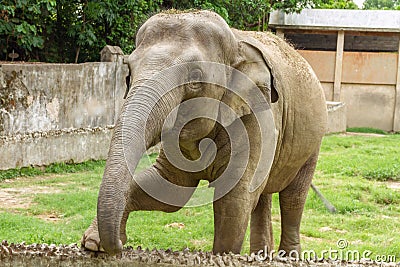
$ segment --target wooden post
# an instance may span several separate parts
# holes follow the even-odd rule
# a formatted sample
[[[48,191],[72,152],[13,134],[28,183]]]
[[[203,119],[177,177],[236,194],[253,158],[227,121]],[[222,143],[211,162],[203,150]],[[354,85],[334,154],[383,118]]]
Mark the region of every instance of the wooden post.
[[[399,45],[398,49],[397,66],[397,74],[395,92],[395,103],[394,110],[393,127],[393,131],[398,132],[400,131],[400,35],[399,38]]]
[[[343,55],[344,45],[344,32],[345,31],[342,30],[338,31],[337,42],[336,54],[335,73],[334,81],[333,96],[333,100],[339,102],[341,101],[341,92],[342,72]]]

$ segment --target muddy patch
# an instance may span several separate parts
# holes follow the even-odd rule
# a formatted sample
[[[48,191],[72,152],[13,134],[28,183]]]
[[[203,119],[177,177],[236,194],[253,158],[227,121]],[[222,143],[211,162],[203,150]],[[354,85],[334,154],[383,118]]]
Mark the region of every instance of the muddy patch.
[[[36,217],[45,221],[50,222],[56,222],[60,221],[62,216],[60,216],[56,214],[39,214],[41,215],[37,215]]]
[[[9,266],[131,266],[135,267],[142,266],[229,266],[267,266],[286,267],[295,266],[299,267],[318,266],[370,266],[399,266],[384,263],[380,263],[368,260],[357,262],[353,262],[326,260],[304,261],[285,258],[267,259],[261,259],[255,255],[219,254],[214,254],[210,252],[190,251],[186,249],[182,251],[164,250],[144,250],[140,247],[135,249],[131,247],[125,248],[121,253],[116,256],[110,256],[104,253],[99,253],[86,251],[74,244],[68,246],[64,245],[59,246],[43,244],[35,244],[29,245],[23,244],[9,244],[6,240],[0,243],[0,261]]]
[[[32,187],[18,188],[0,188],[0,209],[5,209],[11,211],[17,209],[26,209],[30,207],[32,203],[33,195],[38,194],[60,193],[62,191],[51,187],[41,186],[30,186]]]
[[[4,209],[8,211],[12,210],[21,209],[26,209],[30,207],[32,203],[30,198],[26,197],[18,196],[13,192],[8,192],[11,191],[7,188],[8,189],[0,189],[0,209]]]
[[[34,203],[33,198],[38,194],[48,194],[59,193],[62,191],[58,187],[58,183],[57,186],[52,187],[48,186],[29,186],[27,187],[19,186],[3,188],[0,188],[0,211],[2,210],[13,213],[19,213],[23,210],[29,209]],[[35,216],[46,221],[52,222],[56,222],[60,220],[59,216],[55,214],[43,214]],[[9,180],[4,182],[10,184],[26,179],[25,177],[21,179],[17,179],[10,181]],[[47,179],[41,177],[35,180],[35,181]]]
[[[398,190],[400,191],[400,182],[396,182],[392,181],[391,182],[387,182],[387,187],[391,189]]]

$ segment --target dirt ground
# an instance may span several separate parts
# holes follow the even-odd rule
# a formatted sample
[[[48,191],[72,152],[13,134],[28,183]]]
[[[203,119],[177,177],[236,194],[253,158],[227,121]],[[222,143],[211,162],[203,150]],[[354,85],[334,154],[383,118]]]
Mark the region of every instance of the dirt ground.
[[[33,198],[35,194],[61,193],[61,190],[56,187],[42,186],[35,186],[23,187],[17,186],[13,187],[12,184],[18,181],[23,181],[31,178],[17,178],[15,179],[5,180],[1,183],[6,183],[10,186],[6,188],[0,188],[0,209],[8,212],[17,213],[22,209],[27,209],[31,207],[33,203]],[[48,221],[57,221],[60,219],[54,214],[42,214],[36,216],[39,218]],[[54,176],[38,176],[34,178],[36,181],[41,180],[50,179]]]
[[[386,264],[381,264],[370,261],[351,262],[339,261],[302,261],[290,260],[285,258],[270,260],[268,259],[261,261],[254,255],[239,255],[231,254],[215,255],[209,252],[194,251],[150,250],[144,250],[139,247],[135,249],[131,247],[125,249],[120,255],[114,256],[110,256],[104,253],[97,253],[86,251],[79,247],[75,244],[67,246],[65,245],[59,246],[43,244],[35,244],[29,245],[23,244],[10,244],[6,241],[3,241],[0,246],[0,265],[3,266],[131,266],[135,267],[142,266],[244,266],[275,266],[279,267],[298,266],[345,266],[364,267],[387,266],[400,267],[400,263]]]

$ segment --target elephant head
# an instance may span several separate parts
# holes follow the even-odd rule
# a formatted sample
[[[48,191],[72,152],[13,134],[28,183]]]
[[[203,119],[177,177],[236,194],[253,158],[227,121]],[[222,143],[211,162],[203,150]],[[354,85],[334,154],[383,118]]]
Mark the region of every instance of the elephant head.
[[[164,132],[167,139],[169,133],[179,130],[179,139],[175,149],[189,149],[200,144],[201,140],[212,132],[217,121],[226,126],[232,124],[237,118],[252,113],[264,114],[269,104],[278,100],[278,93],[274,88],[268,65],[257,46],[240,39],[221,17],[214,13],[206,11],[186,13],[161,13],[150,18],[140,29],[137,34],[135,51],[130,55],[128,61],[130,72],[130,88],[115,127],[98,199],[98,208],[97,213],[99,233],[102,247],[110,254],[115,254],[123,248],[119,237],[121,220],[127,200],[128,188],[133,176],[133,172],[146,149],[160,142]],[[229,107],[233,112],[223,111],[225,106]],[[235,90],[226,90],[233,87],[241,89]],[[183,108],[183,103],[191,103]],[[194,98],[199,101],[191,102]],[[243,79],[243,72],[247,78]]]

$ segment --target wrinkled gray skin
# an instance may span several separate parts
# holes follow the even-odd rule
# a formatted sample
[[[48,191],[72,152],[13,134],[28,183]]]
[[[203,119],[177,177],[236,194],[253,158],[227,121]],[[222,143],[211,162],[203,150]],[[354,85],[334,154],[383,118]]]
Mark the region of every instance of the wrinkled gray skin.
[[[135,167],[146,149],[160,142],[161,128],[166,117],[176,105],[188,99],[204,96],[226,103],[237,111],[250,135],[250,161],[241,179],[229,193],[213,202],[214,214],[214,237],[213,252],[227,252],[240,253],[246,229],[250,219],[251,229],[250,246],[251,252],[274,248],[271,219],[271,193],[279,192],[282,231],[279,249],[300,251],[299,229],[304,205],[316,164],[321,141],[326,125],[326,112],[325,101],[321,87],[311,69],[299,55],[283,41],[271,35],[251,32],[243,32],[232,29],[217,14],[207,11],[190,13],[158,14],[149,19],[140,29],[137,36],[137,49],[128,57],[131,76],[131,87],[115,129],[99,194],[97,216],[82,238],[82,245],[91,250],[104,250],[110,254],[119,253],[127,239],[125,229],[129,213],[138,210],[155,210],[167,212],[176,212],[181,207],[165,204],[151,197],[140,188],[136,181],[143,180],[151,185],[158,174],[176,185],[196,187],[201,179],[213,181],[222,173],[229,159],[230,152],[229,137],[212,119],[197,119],[187,124],[181,133],[179,141],[182,152],[189,159],[199,158],[198,142],[205,137],[213,139],[218,149],[215,161],[203,171],[193,173],[180,170],[169,163],[162,149],[155,164],[147,170],[132,177],[128,169],[122,148],[126,139],[135,151],[128,155],[128,161]],[[145,115],[150,113],[148,105],[158,95],[142,83],[159,71],[178,63],[199,60],[219,63],[234,67],[249,76],[259,88],[243,84],[244,90],[261,90],[271,104],[277,133],[276,148],[271,170],[261,185],[252,193],[249,187],[259,156],[262,142],[255,117],[243,101],[229,93],[223,88],[207,85],[194,88],[188,86],[175,90],[162,99],[147,121]],[[236,79],[227,73],[218,73],[220,80],[229,86]],[[129,126],[129,131],[122,136],[122,123]],[[191,196],[192,191],[181,197],[185,203]],[[145,128],[146,136],[138,136]],[[271,134],[275,134],[275,129],[270,129]],[[218,116],[218,109],[212,111]]]

